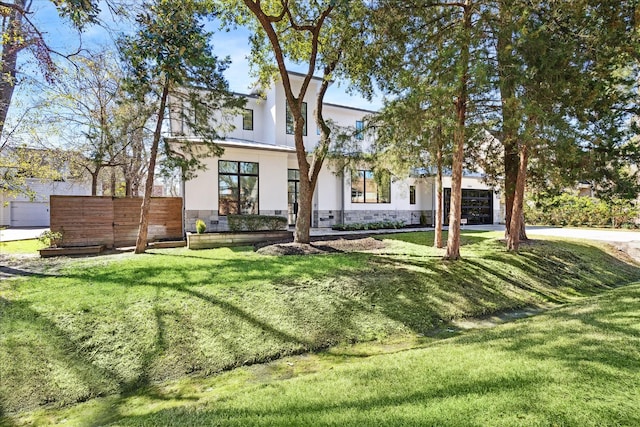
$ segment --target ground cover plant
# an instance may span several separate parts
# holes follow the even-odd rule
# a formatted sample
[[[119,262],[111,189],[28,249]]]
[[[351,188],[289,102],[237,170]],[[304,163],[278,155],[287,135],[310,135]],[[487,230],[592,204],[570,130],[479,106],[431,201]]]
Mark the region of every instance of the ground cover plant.
[[[572,301],[640,278],[639,269],[619,252],[603,246],[568,240],[537,241],[522,248],[520,254],[506,253],[497,233],[475,233],[468,231],[463,235],[463,262],[442,262],[442,251],[429,247],[434,235],[424,232],[382,236],[384,247],[361,253],[336,253],[308,256],[264,256],[245,248],[192,251],[185,249],[158,249],[137,257],[121,254],[69,261],[65,269],[33,275],[16,272],[17,279],[0,282],[0,407],[7,421],[27,411],[45,407],[49,409],[108,395],[127,396],[173,380],[206,377],[216,372],[347,343],[408,339],[429,340],[434,331],[445,330],[452,320],[529,306],[547,306]]]

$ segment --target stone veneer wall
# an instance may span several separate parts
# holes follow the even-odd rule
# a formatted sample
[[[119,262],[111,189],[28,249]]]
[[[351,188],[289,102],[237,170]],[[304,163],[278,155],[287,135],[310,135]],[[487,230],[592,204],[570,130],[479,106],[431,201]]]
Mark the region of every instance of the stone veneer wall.
[[[353,210],[344,212],[344,224],[357,223],[362,223],[375,222],[387,220],[396,221],[403,221],[407,225],[415,225],[420,224],[421,211],[401,211],[397,210],[377,211],[369,211]],[[314,225],[318,227],[330,227],[341,222],[341,211],[337,210],[332,211],[322,210],[316,210],[314,213]],[[432,219],[432,211],[424,211],[427,220],[427,224],[431,225]]]
[[[197,219],[201,219],[206,223],[207,227],[206,232],[224,232],[229,231],[227,217],[218,215],[218,211],[210,210],[185,210],[185,231],[190,232],[196,232],[195,223]],[[259,215],[264,215],[281,216],[286,218],[288,212],[281,210],[261,210]]]
[[[354,223],[359,223],[376,222],[385,220],[398,221],[404,221],[406,225],[415,225],[420,224],[420,219],[421,211],[400,211],[396,210],[380,211],[359,211],[345,211],[344,220],[345,224]],[[226,216],[219,216],[217,211],[209,210],[187,210],[185,213],[185,230],[189,232],[195,232],[195,223],[197,219],[201,219],[206,223],[208,232],[224,232],[229,231]],[[314,210],[313,215],[312,227],[328,228],[334,225],[341,223],[342,216],[340,210]],[[281,210],[268,210],[266,211],[260,211],[260,215],[272,215],[286,217],[288,212]],[[432,225],[432,212],[426,209],[425,213],[428,225]]]

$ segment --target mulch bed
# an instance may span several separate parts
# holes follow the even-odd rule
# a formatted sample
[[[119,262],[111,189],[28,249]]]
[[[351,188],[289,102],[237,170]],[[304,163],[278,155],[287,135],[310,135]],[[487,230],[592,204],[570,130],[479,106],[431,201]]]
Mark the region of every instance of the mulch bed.
[[[356,252],[362,252],[385,248],[386,246],[383,242],[370,237],[355,239],[346,239],[342,238],[333,240],[325,240],[313,242],[309,244],[287,243],[277,243],[259,248],[256,252],[265,255],[298,255],[321,254],[333,253]]]

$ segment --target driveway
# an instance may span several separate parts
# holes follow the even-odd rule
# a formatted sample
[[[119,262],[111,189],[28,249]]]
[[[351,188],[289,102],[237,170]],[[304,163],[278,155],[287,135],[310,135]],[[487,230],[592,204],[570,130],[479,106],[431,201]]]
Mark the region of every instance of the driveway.
[[[603,229],[573,228],[552,227],[544,226],[527,226],[526,230],[528,236],[553,236],[571,238],[575,238],[611,242],[625,242],[640,241],[640,231],[632,230],[613,229],[609,230]],[[465,226],[464,229],[471,230],[481,230],[504,231],[504,225],[480,225],[478,226]]]
[[[43,232],[50,228],[45,227],[41,227],[33,228],[29,227],[27,228],[16,228],[0,229],[0,242],[12,241],[19,240],[24,240],[37,238]]]

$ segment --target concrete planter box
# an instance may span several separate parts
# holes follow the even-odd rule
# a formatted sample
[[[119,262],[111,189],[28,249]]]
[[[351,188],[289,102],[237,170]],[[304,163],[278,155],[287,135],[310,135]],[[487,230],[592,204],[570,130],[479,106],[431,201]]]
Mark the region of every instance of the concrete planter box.
[[[289,231],[257,231],[253,232],[240,232],[208,233],[201,234],[191,233],[187,233],[187,247],[190,249],[204,249],[235,246],[245,246],[263,242],[289,240],[293,240],[293,232]]]

